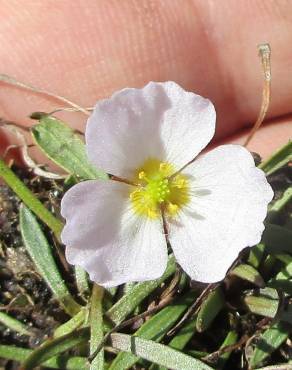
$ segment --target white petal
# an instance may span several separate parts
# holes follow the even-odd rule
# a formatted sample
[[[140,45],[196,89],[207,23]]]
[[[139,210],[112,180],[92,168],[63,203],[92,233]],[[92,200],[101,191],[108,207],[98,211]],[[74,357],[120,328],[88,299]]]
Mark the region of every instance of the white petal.
[[[129,198],[130,186],[112,181],[86,181],[74,186],[64,196],[61,206],[62,214],[67,220],[61,236],[63,242],[66,246],[66,257],[70,264],[82,266],[89,274],[92,280],[103,286],[114,286],[131,281],[140,281],[156,279],[162,275],[166,267],[167,259],[167,250],[161,224],[157,221],[148,221],[142,217],[138,217],[133,213]]]
[[[90,159],[97,167],[115,175],[129,178],[133,175],[133,171],[140,167],[146,159],[153,158],[171,162],[178,169],[196,156],[208,143],[214,135],[215,125],[215,109],[210,101],[190,92],[186,92],[174,82],[157,83],[151,82],[142,89],[127,88],[116,93],[109,99],[99,101],[96,105],[93,113],[89,118],[86,129],[86,138],[87,152]]]
[[[243,248],[257,244],[260,240],[264,227],[263,222],[266,216],[268,204],[273,196],[273,192],[265,177],[264,172],[255,167],[253,159],[250,153],[242,147],[234,145],[225,145],[219,147],[196,160],[193,164],[186,168],[185,172],[192,176],[192,200],[185,210],[181,212],[179,219],[171,224],[169,237],[175,256],[182,267],[194,280],[211,283],[223,279],[228,269]]]

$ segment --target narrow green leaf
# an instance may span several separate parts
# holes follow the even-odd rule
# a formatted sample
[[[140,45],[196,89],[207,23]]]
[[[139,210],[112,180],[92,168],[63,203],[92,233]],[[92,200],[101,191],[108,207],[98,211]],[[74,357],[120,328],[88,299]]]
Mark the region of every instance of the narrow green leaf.
[[[70,349],[85,343],[89,340],[89,328],[84,328],[75,331],[67,335],[46,341],[42,345],[32,352],[29,356],[25,361],[23,365],[23,370],[30,370],[50,359]]]
[[[202,304],[200,309],[198,313],[196,325],[198,332],[202,332],[208,329],[217,315],[225,305],[225,300],[222,291],[220,287],[217,288],[211,292]]]
[[[248,263],[254,267],[254,268],[258,268],[262,260],[264,254],[265,246],[265,245],[261,243],[251,248],[250,251],[248,259]]]
[[[274,289],[268,287],[260,290],[258,294],[254,295],[248,295],[244,297],[244,302],[250,312],[263,316],[273,318],[275,317],[278,311],[279,305],[279,297],[278,292]]]
[[[172,339],[169,343],[168,346],[171,348],[182,351],[187,344],[189,342],[196,332],[196,322],[197,318],[195,318],[184,325]],[[163,366],[153,365],[150,368],[150,370],[167,370],[167,368]]]
[[[22,335],[28,335],[28,336],[32,335],[32,334],[27,326],[18,320],[5,313],[0,311],[0,323],[1,323],[6,326],[10,329]]]
[[[273,288],[280,289],[286,293],[290,295],[292,295],[292,262],[289,262],[286,266],[282,268],[280,272],[277,274],[275,278],[270,279],[269,283],[268,281],[268,286]]]
[[[277,280],[281,281],[287,279],[291,279],[292,277],[292,262],[290,262],[276,275],[275,280]]]
[[[82,326],[86,321],[86,319],[88,315],[88,307],[83,307],[85,308],[81,308],[79,312],[69,320],[65,323],[59,326],[54,332],[54,338],[60,337],[70,333],[75,330]]]
[[[116,334],[111,334],[111,343],[114,348],[124,351],[129,352],[136,356],[142,357],[144,359],[158,364],[174,370],[211,370],[211,368],[202,362],[183,353],[164,345],[157,343],[153,341],[144,339],[137,337],[124,334],[114,333]]]
[[[87,358],[81,357],[74,357],[70,355],[60,355],[52,358],[44,362],[43,365],[49,368],[65,370],[85,370],[89,369],[89,364],[88,366]],[[32,354],[33,350],[28,349],[24,348],[6,345],[0,345],[0,358],[12,360],[22,363]]]
[[[74,175],[83,180],[101,178],[106,179],[107,175],[103,171],[95,169],[95,168],[89,161],[87,157],[84,144],[71,128],[61,121],[52,116],[44,115],[40,119],[40,123],[32,127],[32,134],[36,142],[48,157],[69,173]]]
[[[272,254],[287,253],[291,253],[292,247],[292,232],[290,229],[277,225],[267,224],[264,232],[262,238],[263,243],[266,244],[266,252]]]
[[[231,345],[235,344],[238,339],[238,335],[236,331],[232,330],[227,334],[227,335],[225,339],[220,347],[220,349],[224,348]],[[218,364],[219,368],[224,368],[232,352],[233,351],[229,351],[222,354],[219,359]]]
[[[277,199],[269,208],[269,211],[266,220],[267,223],[276,223],[278,217],[281,212],[292,199],[292,187],[288,187],[282,195],[281,198]]]
[[[39,225],[36,219],[29,209],[22,205],[20,208],[20,227],[23,240],[27,251],[35,264],[37,269],[51,289],[55,297],[69,314],[73,316],[79,311],[81,307],[74,299],[69,292],[62,278],[52,255],[52,250]]]
[[[231,274],[248,281],[260,287],[264,287],[265,283],[262,277],[257,270],[253,267],[247,264],[240,264],[231,271]]]
[[[150,339],[156,341],[160,341],[164,336],[173,326],[194,300],[195,298],[192,292],[190,292],[176,302],[166,307],[159,312],[150,319],[143,324],[137,331],[134,335],[146,339]],[[111,365],[110,370],[118,370],[127,369],[133,366],[133,365],[140,359],[132,354],[126,353],[119,353]]]
[[[90,320],[90,355],[94,353],[98,345],[101,341],[103,337],[103,322],[102,301],[104,293],[104,289],[96,284],[93,285],[91,301]],[[102,348],[97,355],[91,363],[90,370],[103,370],[104,366],[104,351]]]
[[[275,257],[276,258],[282,262],[287,265],[290,263],[292,263],[292,256],[288,255],[290,254],[286,254],[282,253],[284,254],[278,254],[274,255]]]
[[[249,365],[253,368],[263,363],[263,361],[269,357],[271,353],[281,346],[281,345],[288,337],[291,330],[288,325],[282,322],[276,322],[261,335],[258,341],[251,357],[249,361]]]
[[[85,299],[87,296],[90,290],[88,279],[88,275],[86,271],[79,266],[75,266],[75,274],[76,284],[79,292],[81,296]]]
[[[272,174],[280,168],[284,166],[290,161],[292,160],[292,141],[289,141],[286,145],[281,148],[276,152],[267,160],[259,165],[258,167],[260,168],[268,175]]]
[[[58,239],[63,228],[63,223],[59,220],[50,212],[46,208],[27,187],[0,158],[0,177],[2,177],[7,184],[23,202],[32,211],[52,230]]]
[[[205,357],[209,355],[209,354],[210,353],[201,351],[195,350],[188,350],[187,353],[188,354],[191,356],[199,359]]]
[[[126,294],[114,305],[111,308],[106,314],[110,321],[116,325],[120,323],[149,295],[158,287],[168,278],[175,272],[176,266],[175,260],[173,254],[169,258],[166,270],[161,278],[156,280],[139,283],[134,286],[133,289]]]
[[[179,350],[183,350],[184,348],[194,335],[196,332],[196,323],[197,317],[195,317],[195,318],[185,324],[172,339],[169,344],[170,347]]]
[[[289,365],[286,363],[282,364],[280,364],[276,365],[268,366],[256,369],[254,370],[292,370],[292,365]],[[290,360],[289,363],[292,363]]]

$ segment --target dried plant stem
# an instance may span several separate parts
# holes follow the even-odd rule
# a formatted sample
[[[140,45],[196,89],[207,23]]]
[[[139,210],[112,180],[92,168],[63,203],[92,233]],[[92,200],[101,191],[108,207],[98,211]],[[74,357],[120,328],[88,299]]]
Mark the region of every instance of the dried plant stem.
[[[245,142],[244,145],[246,147],[252,138],[263,122],[267,112],[270,103],[271,91],[271,50],[269,44],[260,44],[258,47],[260,57],[264,74],[264,83],[262,97],[262,101],[260,110],[259,115]]]
[[[0,74],[0,81],[12,85],[31,91],[35,93],[45,95],[53,98],[63,102],[67,104],[77,110],[83,113],[88,116],[90,115],[90,112],[83,108],[77,104],[62,96],[54,94],[43,89],[37,88],[28,84],[19,81],[13,77],[9,76],[5,74]]]

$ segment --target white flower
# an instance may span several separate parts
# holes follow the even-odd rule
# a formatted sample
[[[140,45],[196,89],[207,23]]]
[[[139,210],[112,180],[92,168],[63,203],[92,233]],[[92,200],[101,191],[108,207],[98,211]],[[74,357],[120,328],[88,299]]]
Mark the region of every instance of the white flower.
[[[159,83],[151,82],[142,89],[125,89],[115,93],[111,98],[97,102],[86,128],[86,145],[89,158],[97,167],[128,182],[97,180],[81,182],[67,192],[62,201],[62,215],[67,219],[61,238],[66,246],[66,258],[72,264],[82,266],[89,274],[91,279],[101,285],[108,287],[131,281],[141,281],[159,278],[165,270],[167,261],[167,248],[163,225],[163,217],[167,225],[168,238],[177,261],[192,279],[203,282],[214,282],[223,279],[229,267],[243,248],[254,245],[259,242],[264,228],[263,221],[273,194],[263,172],[255,166],[251,154],[243,147],[236,145],[223,145],[193,161],[215,134],[215,109],[210,101],[183,89],[173,82]]]

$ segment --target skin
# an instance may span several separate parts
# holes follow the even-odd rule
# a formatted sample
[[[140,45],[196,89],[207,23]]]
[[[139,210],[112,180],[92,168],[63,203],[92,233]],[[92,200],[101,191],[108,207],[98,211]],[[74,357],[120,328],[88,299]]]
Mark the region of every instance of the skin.
[[[288,0],[267,1],[257,0],[89,0],[60,1],[47,0],[0,0],[1,15],[0,30],[0,50],[1,72],[15,77],[19,80],[66,97],[83,106],[93,106],[98,99],[108,97],[115,91],[128,86],[141,87],[149,81],[174,80],[185,88],[212,99],[217,111],[216,142],[242,142],[247,129],[255,122],[260,107],[263,78],[260,61],[257,55],[257,43],[269,42],[272,49],[272,100],[267,117],[269,123],[259,131],[247,148],[266,157],[277,148],[287,142],[292,132],[292,51],[292,2]],[[26,117],[33,111],[50,111],[64,104],[0,82],[0,117],[28,126],[34,123]],[[86,118],[82,113],[62,113],[58,116],[67,120],[75,128],[84,129]],[[2,151],[7,141],[1,131]]]

